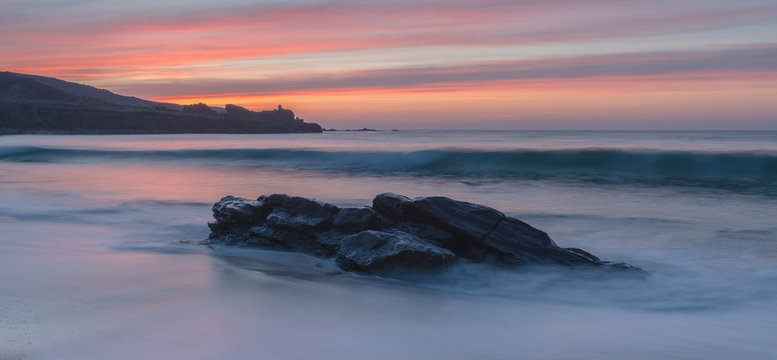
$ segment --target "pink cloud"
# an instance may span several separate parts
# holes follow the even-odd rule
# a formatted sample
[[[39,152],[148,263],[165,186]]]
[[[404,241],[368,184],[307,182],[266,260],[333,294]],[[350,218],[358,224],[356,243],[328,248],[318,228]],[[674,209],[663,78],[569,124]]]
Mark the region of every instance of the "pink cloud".
[[[367,49],[439,45],[468,46],[581,42],[608,39],[623,39],[715,28],[767,20],[777,15],[777,7],[686,9],[679,7],[660,7],[638,2],[590,2],[583,6],[578,2],[527,2],[495,1],[485,2],[460,1],[456,2],[404,2],[392,3],[336,2],[291,6],[234,6],[230,7],[179,9],[149,13],[121,12],[93,18],[47,17],[45,21],[9,18],[0,25],[0,44],[4,51],[3,66],[20,70],[48,70],[48,75],[58,75],[54,70],[86,68],[101,69],[130,68],[138,70],[154,67],[261,58],[283,55]]]
[[[396,89],[426,89],[430,91],[453,91],[475,87],[509,86],[576,87],[584,86],[593,87],[629,87],[635,89],[647,86],[654,88],[681,88],[696,87],[700,84],[743,82],[775,84],[777,79],[777,43],[770,47],[760,45],[749,48],[621,54],[550,59],[498,62],[460,66],[362,71],[331,74],[327,73],[310,76],[290,78],[282,77],[262,81],[252,80],[214,79],[182,80],[165,84],[132,84],[120,86],[113,89],[125,93],[153,97],[176,97],[218,95],[265,95],[301,92],[341,91],[374,89],[385,90]]]

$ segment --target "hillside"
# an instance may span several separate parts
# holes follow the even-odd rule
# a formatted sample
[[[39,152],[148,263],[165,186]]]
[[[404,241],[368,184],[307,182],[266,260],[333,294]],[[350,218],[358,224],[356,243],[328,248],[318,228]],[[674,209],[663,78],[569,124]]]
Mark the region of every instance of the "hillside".
[[[273,110],[256,112],[234,105],[218,112],[203,104],[183,106],[175,104],[161,103],[143,99],[115,94],[107,90],[47,77],[7,72],[0,72],[0,134],[52,133],[75,134],[183,133],[277,133],[322,132],[321,127],[314,123],[307,123],[296,117],[292,111],[280,108]]]

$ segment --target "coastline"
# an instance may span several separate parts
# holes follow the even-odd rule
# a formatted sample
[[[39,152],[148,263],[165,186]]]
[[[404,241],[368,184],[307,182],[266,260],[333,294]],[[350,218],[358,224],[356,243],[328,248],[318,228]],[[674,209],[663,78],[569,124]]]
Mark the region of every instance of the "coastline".
[[[320,124],[306,122],[295,115],[293,111],[279,105],[275,110],[252,111],[234,104],[227,104],[222,108],[209,106],[203,103],[184,105],[163,103],[115,94],[105,90],[51,78],[6,72],[0,72],[0,134],[169,134],[192,133],[249,134],[282,133],[319,133],[324,131]]]
[[[80,106],[47,104],[0,102],[0,134],[155,134],[206,133],[239,134],[290,133],[323,133],[322,127],[315,123],[309,123],[295,117],[293,112],[287,109],[234,114],[178,112],[161,110],[111,107]]]

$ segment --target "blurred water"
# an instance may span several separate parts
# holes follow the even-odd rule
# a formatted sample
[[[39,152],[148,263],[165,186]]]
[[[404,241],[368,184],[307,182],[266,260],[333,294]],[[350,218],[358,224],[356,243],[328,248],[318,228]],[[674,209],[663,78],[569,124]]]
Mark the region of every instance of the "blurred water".
[[[480,164],[453,159],[446,172],[407,172],[401,154],[454,149],[478,152],[487,163],[491,152],[602,149],[631,153],[751,154],[769,156],[777,151],[777,133],[755,132],[420,132],[402,131],[275,135],[24,136],[0,137],[0,359],[27,358],[43,359],[164,358],[219,359],[230,358],[523,359],[765,359],[777,356],[772,334],[777,333],[777,199],[768,161],[739,175],[738,186],[714,186],[698,181],[581,181],[572,175],[559,177],[516,176],[542,164],[520,167],[521,162],[504,165],[505,177],[498,172],[466,171]],[[369,204],[373,196],[386,190],[410,196],[442,195],[493,206],[548,232],[559,245],[581,247],[605,259],[630,262],[651,273],[647,280],[553,268],[496,269],[470,264],[468,277],[409,283],[340,273],[331,262],[303,255],[250,249],[211,249],[182,242],[207,238],[211,204],[226,194],[249,197],[278,192],[311,197],[345,206]],[[253,151],[314,151],[314,155],[359,154],[358,166],[382,171],[351,171],[330,157],[314,166],[316,159],[258,161]],[[250,150],[240,158],[207,155],[227,149]],[[617,167],[603,173],[608,177],[632,176]],[[716,173],[718,185],[738,174]],[[369,153],[392,154],[393,166],[380,165],[387,158]],[[675,177],[649,170],[639,176]],[[170,151],[187,152],[187,157],[170,156]]]

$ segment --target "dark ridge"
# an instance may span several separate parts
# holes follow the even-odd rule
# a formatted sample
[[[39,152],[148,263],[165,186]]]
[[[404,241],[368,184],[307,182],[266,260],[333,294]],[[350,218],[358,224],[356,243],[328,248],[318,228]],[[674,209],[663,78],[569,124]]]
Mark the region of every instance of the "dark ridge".
[[[231,104],[229,109],[212,108],[202,103],[182,106],[174,104],[160,103],[147,100],[119,95],[106,90],[52,78],[7,72],[0,72],[0,134],[142,134],[187,133],[320,133],[323,129],[317,124],[304,122],[291,111],[280,106],[276,110],[255,112]]]

